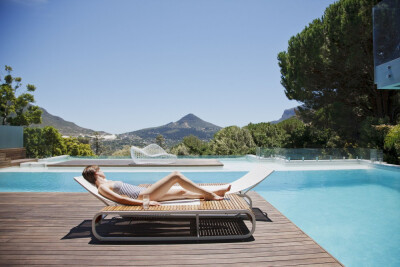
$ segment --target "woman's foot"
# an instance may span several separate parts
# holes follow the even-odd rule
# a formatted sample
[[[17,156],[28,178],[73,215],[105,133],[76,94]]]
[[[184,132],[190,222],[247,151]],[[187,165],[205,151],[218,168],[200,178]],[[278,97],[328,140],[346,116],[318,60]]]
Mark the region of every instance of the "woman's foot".
[[[204,196],[204,200],[217,200],[217,201],[225,199],[223,197],[219,196],[216,194],[211,192],[211,193],[208,194]]]
[[[220,189],[219,189],[212,192],[221,197],[222,197],[228,192],[230,191],[231,187],[230,183],[226,188]]]

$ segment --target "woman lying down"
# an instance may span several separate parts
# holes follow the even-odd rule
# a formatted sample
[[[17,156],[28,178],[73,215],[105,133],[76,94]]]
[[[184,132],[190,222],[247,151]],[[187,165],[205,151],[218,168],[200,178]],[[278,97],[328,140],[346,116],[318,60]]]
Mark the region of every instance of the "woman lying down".
[[[218,190],[209,191],[199,186],[177,171],[171,173],[147,188],[129,184],[119,181],[115,181],[107,180],[105,175],[97,165],[86,166],[81,175],[89,182],[97,186],[99,194],[113,201],[126,205],[143,205],[144,203],[143,199],[148,197],[150,206],[157,206],[161,204],[157,201],[188,199],[221,200],[222,200],[226,192],[230,190],[231,186],[229,185],[221,189],[219,186]],[[173,189],[172,186],[177,183],[182,187],[178,189]]]

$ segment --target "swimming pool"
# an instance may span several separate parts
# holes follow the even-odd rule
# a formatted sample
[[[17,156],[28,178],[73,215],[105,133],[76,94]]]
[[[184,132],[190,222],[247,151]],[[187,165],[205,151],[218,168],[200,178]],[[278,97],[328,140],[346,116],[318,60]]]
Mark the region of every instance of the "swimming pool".
[[[311,237],[346,266],[400,266],[400,172],[396,171],[373,168],[364,169],[330,170],[317,170],[277,171],[257,187],[256,191],[272,204]],[[80,175],[81,169],[75,171],[67,171],[7,172],[0,172],[0,191],[15,192],[29,192],[33,191],[46,192],[85,192],[71,177]],[[181,171],[188,177],[198,183],[203,182],[230,182],[242,176],[247,171],[239,171],[239,167],[234,168],[229,166],[225,169],[201,171],[191,169]],[[141,171],[129,172],[125,170],[114,171],[110,168],[106,173],[108,178],[114,180],[122,180],[133,184],[152,183],[169,173],[169,170],[157,171]],[[239,165],[234,161],[234,167]]]
[[[346,266],[400,266],[400,177],[399,172],[379,169],[371,169],[367,170],[348,170],[280,172],[276,172],[258,187],[256,191],[285,215],[326,250],[338,259]]]

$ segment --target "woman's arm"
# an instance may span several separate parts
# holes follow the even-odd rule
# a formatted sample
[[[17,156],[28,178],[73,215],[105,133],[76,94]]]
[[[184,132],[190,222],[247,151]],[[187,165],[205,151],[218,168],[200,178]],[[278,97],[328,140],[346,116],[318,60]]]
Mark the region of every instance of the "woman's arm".
[[[143,201],[134,199],[124,196],[122,196],[116,193],[107,186],[105,185],[101,185],[98,189],[99,193],[105,197],[121,204],[128,205],[142,205],[143,203]]]

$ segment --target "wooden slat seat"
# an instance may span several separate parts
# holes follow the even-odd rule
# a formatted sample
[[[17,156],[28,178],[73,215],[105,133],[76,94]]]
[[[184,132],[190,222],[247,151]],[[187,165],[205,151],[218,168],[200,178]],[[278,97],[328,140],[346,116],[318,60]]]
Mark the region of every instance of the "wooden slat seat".
[[[163,211],[167,210],[172,212],[177,211],[182,211],[205,210],[243,210],[248,209],[250,212],[250,208],[246,201],[243,198],[236,194],[227,194],[223,200],[219,201],[208,201],[200,200],[200,205],[179,205],[157,206],[151,206],[146,210],[141,206],[107,206],[102,209],[102,211]]]

